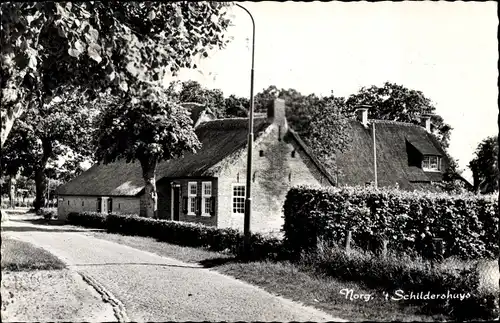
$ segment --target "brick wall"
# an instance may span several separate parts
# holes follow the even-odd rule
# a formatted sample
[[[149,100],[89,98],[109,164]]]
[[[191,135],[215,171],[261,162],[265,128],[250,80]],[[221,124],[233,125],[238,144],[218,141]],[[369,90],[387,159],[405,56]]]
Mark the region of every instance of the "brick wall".
[[[139,214],[140,208],[140,198],[138,197],[112,197],[113,201],[113,208],[112,212],[114,213],[123,214]]]
[[[216,178],[191,178],[185,179],[170,179],[161,184],[157,184],[158,198],[158,214],[159,218],[173,220],[173,216],[171,213],[172,208],[171,201],[171,182],[180,186],[179,212],[180,210],[179,219],[180,221],[201,223],[206,225],[213,226],[217,226],[217,198],[216,201],[216,205],[215,214],[212,216],[190,215],[183,213],[183,197],[188,197],[188,182],[196,182],[198,195],[201,196],[202,182],[212,182],[212,196],[217,196],[218,192],[218,183]]]
[[[97,212],[97,206],[98,196],[60,196],[58,204],[58,217],[63,220],[67,219],[67,215],[72,212]],[[139,197],[111,197],[113,206],[112,212],[124,214],[139,214]],[[107,197],[103,197],[101,208],[103,212],[107,212]]]
[[[286,194],[292,186],[307,185],[319,186],[329,185],[327,179],[317,169],[294,139],[289,135],[283,136],[283,130],[277,124],[273,124],[267,133],[257,140],[254,146],[252,174],[252,193],[253,203],[252,207],[251,230],[255,232],[264,232],[280,230],[283,223],[282,208]],[[234,165],[226,168],[219,178],[218,227],[230,227],[243,229],[244,214],[232,214],[232,183],[246,184],[246,150]],[[277,140],[281,133],[283,140]],[[261,150],[264,156],[259,156]]]

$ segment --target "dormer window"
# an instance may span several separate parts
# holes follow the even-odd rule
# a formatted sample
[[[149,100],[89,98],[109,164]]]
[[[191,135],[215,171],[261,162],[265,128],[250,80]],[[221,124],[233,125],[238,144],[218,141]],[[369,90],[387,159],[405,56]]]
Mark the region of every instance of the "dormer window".
[[[424,156],[423,155],[422,165],[422,169],[425,171],[440,171],[441,167],[441,160],[439,156],[435,156],[428,155]]]

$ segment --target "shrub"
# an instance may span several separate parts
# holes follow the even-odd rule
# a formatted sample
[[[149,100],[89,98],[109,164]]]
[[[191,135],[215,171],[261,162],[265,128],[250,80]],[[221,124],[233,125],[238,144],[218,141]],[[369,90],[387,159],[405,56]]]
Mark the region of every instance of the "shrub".
[[[93,212],[87,212],[79,213],[73,212],[68,214],[68,222],[72,224],[87,227],[102,229],[106,229],[106,215],[101,213]]]
[[[444,257],[455,256],[465,259],[482,258],[495,258],[499,252],[497,240],[498,208],[496,199],[492,196],[456,195],[416,192],[406,192],[388,189],[356,188],[315,189],[304,187],[290,189],[287,195],[284,206],[285,223],[284,225],[285,245],[297,258],[302,251],[314,251],[319,239],[343,244],[347,230],[351,230],[353,243],[370,251],[383,240],[387,241],[388,248],[403,253],[417,253],[428,258],[436,257],[436,253],[427,253],[434,250],[433,238],[441,238],[445,245]]]
[[[40,208],[36,213],[37,215],[42,216],[47,220],[55,219],[58,217],[57,214],[57,210],[52,208]]]
[[[491,292],[479,291],[479,273],[476,262],[457,268],[437,265],[433,267],[430,262],[420,258],[412,258],[398,254],[389,254],[385,257],[380,257],[368,252],[354,249],[348,252],[335,245],[330,246],[320,241],[315,253],[302,254],[301,265],[322,275],[332,276],[348,281],[363,282],[367,288],[382,289],[391,296],[397,295],[397,291],[403,291],[405,295],[412,293],[419,298],[405,301],[411,303],[420,303],[425,302],[423,309],[427,314],[445,313],[455,319],[465,320],[470,319],[491,319],[498,316],[498,304],[496,300],[496,295]],[[464,295],[464,299],[455,298],[439,299],[421,299],[425,294],[433,295]]]
[[[237,256],[243,256],[242,251],[243,235],[240,231],[229,228],[219,228],[207,226],[201,224],[145,218],[135,215],[107,214],[93,213],[70,213],[68,216],[68,221],[73,224],[89,227],[107,229],[108,232],[149,237],[155,238],[161,241],[189,247],[201,247],[215,251],[228,251]],[[281,240],[272,237],[268,237],[254,232],[251,237],[252,248],[249,257],[252,259],[276,259],[284,257],[286,254],[283,250]]]

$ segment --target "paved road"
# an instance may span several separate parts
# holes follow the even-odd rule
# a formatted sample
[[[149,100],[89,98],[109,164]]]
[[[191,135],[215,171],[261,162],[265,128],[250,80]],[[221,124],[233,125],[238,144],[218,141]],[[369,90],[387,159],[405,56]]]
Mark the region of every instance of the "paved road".
[[[317,310],[270,294],[261,289],[226,276],[201,267],[89,236],[82,232],[72,232],[63,226],[57,231],[48,230],[47,226],[40,226],[12,220],[2,225],[5,234],[33,243],[51,252],[67,263],[71,269],[81,274],[87,282],[94,286],[114,307],[117,318],[121,321],[302,321],[344,321]]]

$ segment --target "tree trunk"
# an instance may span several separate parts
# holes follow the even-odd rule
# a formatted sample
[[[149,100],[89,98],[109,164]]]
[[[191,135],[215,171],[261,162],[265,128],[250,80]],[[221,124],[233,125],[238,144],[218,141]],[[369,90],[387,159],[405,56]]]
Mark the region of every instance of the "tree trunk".
[[[18,173],[17,174],[9,176],[9,186],[8,184],[9,192],[9,204],[11,208],[15,208],[15,200],[17,188],[16,185],[17,181]]]
[[[155,160],[148,160],[146,161],[141,161],[144,183],[144,193],[141,197],[140,206],[140,217],[157,218],[157,200],[156,181],[155,176],[157,161]]]
[[[36,196],[34,204],[35,211],[37,211],[44,206],[46,202],[46,198],[47,180],[44,170],[44,169],[37,168],[35,171],[35,180]]]
[[[45,172],[48,160],[52,154],[52,145],[50,140],[42,140],[43,154],[40,164],[38,164],[35,170],[35,179],[36,197],[34,205],[35,210],[37,211],[41,208],[45,206],[46,200],[47,181],[48,182]]]

